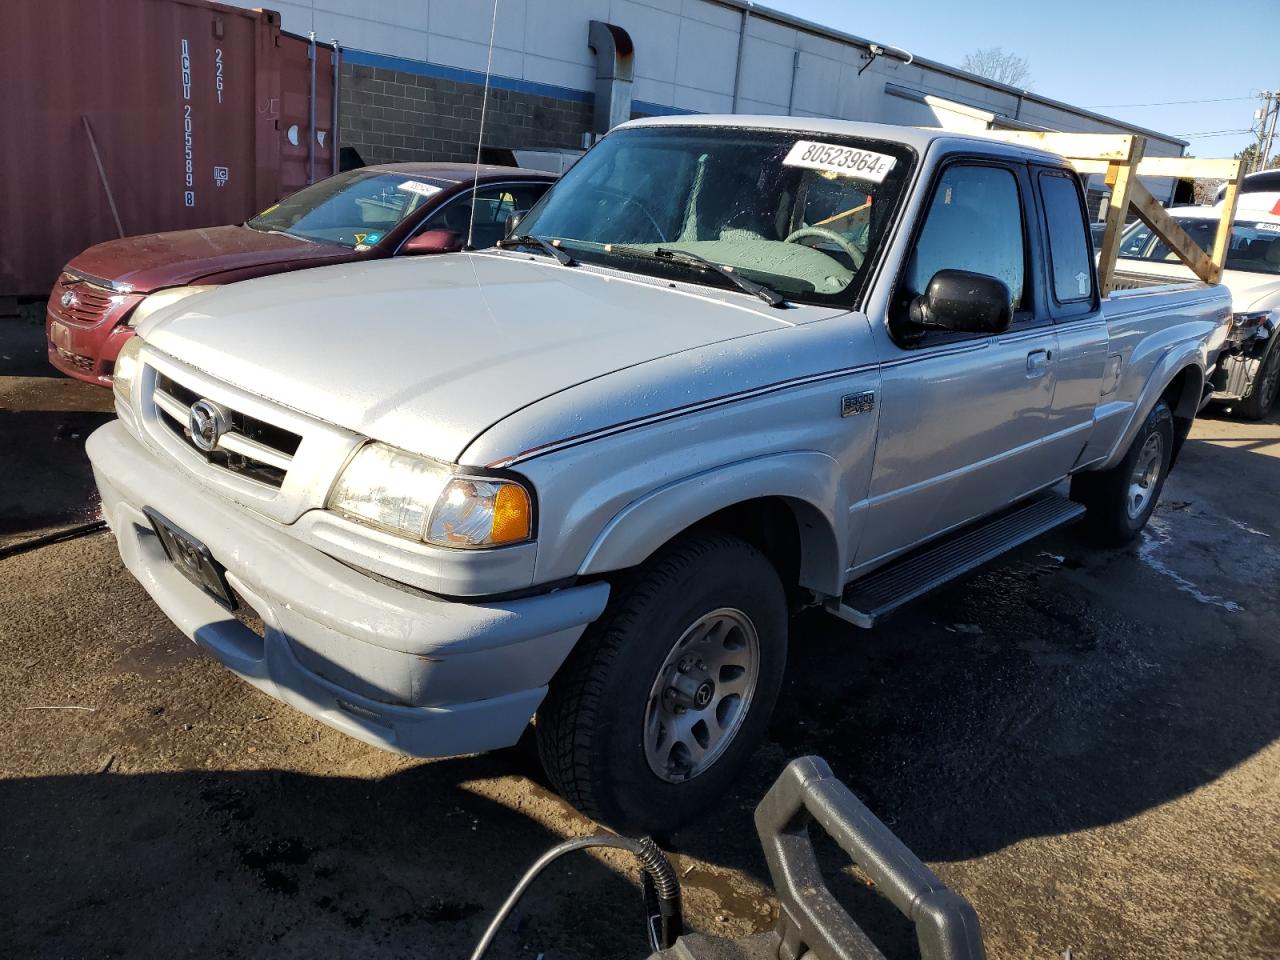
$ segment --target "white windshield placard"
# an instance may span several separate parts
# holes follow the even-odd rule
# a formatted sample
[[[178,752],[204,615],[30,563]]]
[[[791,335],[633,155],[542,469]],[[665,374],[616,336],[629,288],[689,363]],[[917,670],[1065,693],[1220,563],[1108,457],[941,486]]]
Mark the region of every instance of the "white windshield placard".
[[[782,163],[787,166],[807,168],[877,183],[881,183],[896,165],[896,158],[867,150],[832,144],[803,140],[795,143]]]
[[[425,197],[430,197],[440,192],[442,188],[417,181],[407,180],[398,185],[397,189],[419,195]]]

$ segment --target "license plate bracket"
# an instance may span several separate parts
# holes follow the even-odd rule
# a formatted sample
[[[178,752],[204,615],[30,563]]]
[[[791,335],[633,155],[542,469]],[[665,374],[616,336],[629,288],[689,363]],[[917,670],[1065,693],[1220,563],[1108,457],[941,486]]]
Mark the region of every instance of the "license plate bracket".
[[[225,568],[215,560],[207,547],[201,542],[151,508],[144,508],[144,512],[159,540],[169,561],[188,579],[229,611],[235,611],[237,603],[225,575]]]

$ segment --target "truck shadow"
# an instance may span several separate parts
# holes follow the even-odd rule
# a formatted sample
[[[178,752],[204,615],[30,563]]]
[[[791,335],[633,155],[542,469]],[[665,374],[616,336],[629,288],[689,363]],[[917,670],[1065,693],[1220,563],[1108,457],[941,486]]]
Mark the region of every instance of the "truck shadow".
[[[298,774],[281,770],[53,776],[0,781],[0,822],[5,823],[0,876],[7,949],[22,957],[319,956],[467,956],[513,885],[535,859],[562,838],[516,810],[470,791],[467,782],[505,775],[520,756],[501,755],[414,766],[381,780]],[[525,897],[489,956],[588,958],[646,955],[640,899],[628,876],[578,852],[549,869]]]
[[[922,860],[942,864],[978,858],[1029,838],[1060,835],[1126,821],[1212,783],[1280,738],[1280,655],[1273,638],[1280,607],[1271,585],[1280,573],[1280,531],[1272,507],[1280,470],[1277,455],[1193,439],[1166,489],[1150,534],[1122,551],[1100,550],[1069,529],[1027,546],[977,575],[933,595],[871,631],[860,631],[817,612],[795,622],[788,678],[765,746],[758,753],[747,783],[734,793],[735,817],[744,816],[787,759],[817,753]],[[674,838],[683,848],[764,877],[753,837],[713,849],[694,826]]]
[[[84,451],[84,442],[92,431],[115,416],[109,413],[53,410],[0,410],[0,538],[0,544],[18,540],[23,536],[93,519],[99,515],[100,505],[89,462]]]

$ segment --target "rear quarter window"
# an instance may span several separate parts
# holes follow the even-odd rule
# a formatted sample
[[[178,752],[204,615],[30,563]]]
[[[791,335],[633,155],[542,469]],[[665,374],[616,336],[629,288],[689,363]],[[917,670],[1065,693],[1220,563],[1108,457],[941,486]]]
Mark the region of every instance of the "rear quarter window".
[[[1039,179],[1047,226],[1053,291],[1056,300],[1062,304],[1092,298],[1093,282],[1090,264],[1092,244],[1085,228],[1085,213],[1077,184],[1072,177],[1064,173],[1042,172]]]

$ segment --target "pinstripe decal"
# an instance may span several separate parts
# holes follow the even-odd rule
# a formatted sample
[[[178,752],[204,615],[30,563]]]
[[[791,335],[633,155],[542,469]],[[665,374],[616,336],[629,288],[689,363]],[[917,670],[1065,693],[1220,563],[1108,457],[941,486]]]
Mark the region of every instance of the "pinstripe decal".
[[[881,365],[873,362],[786,380],[672,408],[667,410],[600,428],[537,446],[487,464],[489,468],[506,467],[528,459],[580,445],[593,440],[733,403],[738,401],[767,395],[796,387],[818,383],[877,370]]]

